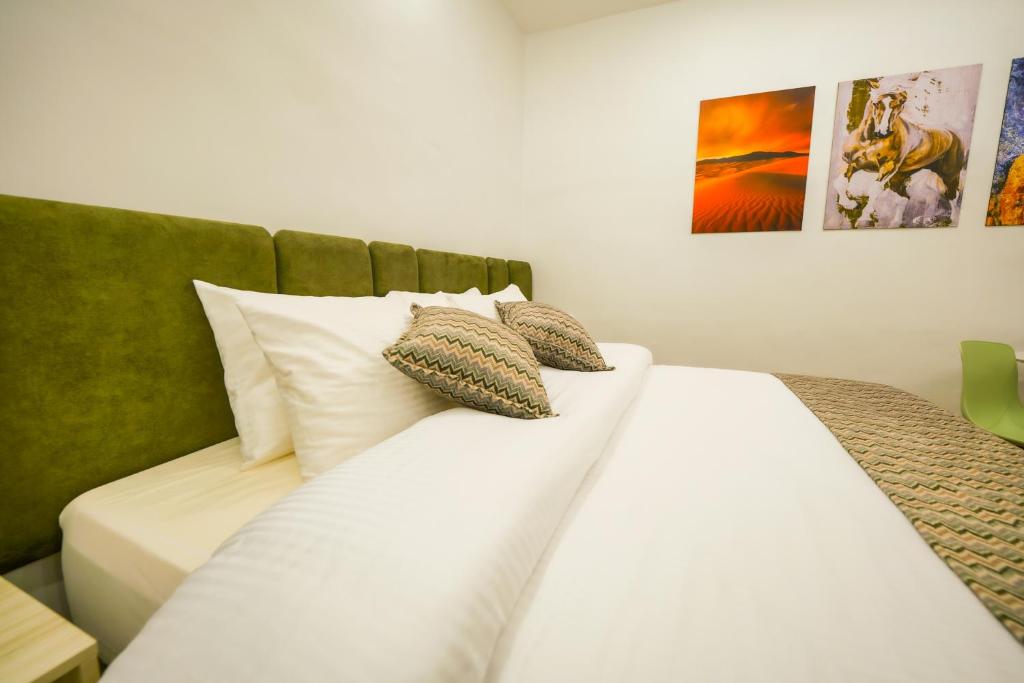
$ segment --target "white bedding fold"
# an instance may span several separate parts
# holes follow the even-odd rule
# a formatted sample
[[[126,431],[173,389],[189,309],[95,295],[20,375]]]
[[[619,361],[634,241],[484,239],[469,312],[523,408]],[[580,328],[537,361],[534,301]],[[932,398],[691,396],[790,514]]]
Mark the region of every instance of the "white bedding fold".
[[[608,344],[600,348],[615,372],[581,373],[544,369],[544,381],[558,418],[530,421],[513,420],[460,408],[434,415],[314,480],[244,527],[179,588],[105,674],[108,681],[477,681],[482,679],[499,635],[526,582],[590,466],[599,458],[617,422],[638,392],[652,358],[643,347]]]

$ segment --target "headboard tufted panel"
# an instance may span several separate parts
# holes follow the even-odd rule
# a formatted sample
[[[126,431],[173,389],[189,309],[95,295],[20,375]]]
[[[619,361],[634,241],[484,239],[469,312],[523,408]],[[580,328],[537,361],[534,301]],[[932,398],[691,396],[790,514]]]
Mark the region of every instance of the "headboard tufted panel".
[[[489,293],[499,292],[510,285],[507,260],[503,259],[488,257],[486,260],[488,272],[488,281]]]
[[[369,248],[373,271],[373,279],[374,295],[383,296],[392,290],[405,291],[419,291],[419,275],[418,262],[414,248],[407,245],[374,241],[369,244]]]
[[[476,286],[482,293],[489,293],[488,282],[488,271],[486,261],[483,257],[424,249],[416,250],[419,268],[419,291],[428,293],[440,291],[461,293]]]
[[[360,239],[282,229],[274,235],[279,291],[284,294],[322,296],[368,296],[374,294],[371,259],[367,245]]]
[[[529,301],[533,299],[533,291],[532,286],[533,282],[531,265],[527,262],[514,260],[507,261],[510,282],[516,284]]]
[[[274,244],[267,230],[257,227],[0,195],[0,291],[4,291],[4,305],[0,307],[0,429],[4,446],[0,454],[0,573],[59,549],[58,513],[78,494],[110,481],[232,437],[236,430],[223,383],[221,364],[209,325],[190,280],[197,278],[236,288],[273,292],[276,286]]]

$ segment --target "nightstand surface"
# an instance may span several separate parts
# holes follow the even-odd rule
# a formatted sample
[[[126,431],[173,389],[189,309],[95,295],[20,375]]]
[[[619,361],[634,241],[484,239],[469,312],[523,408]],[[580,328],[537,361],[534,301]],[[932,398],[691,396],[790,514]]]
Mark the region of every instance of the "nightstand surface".
[[[46,683],[52,681],[72,681],[82,683],[92,683],[98,679],[97,645],[94,639],[4,579],[0,577],[0,681],[7,683]]]

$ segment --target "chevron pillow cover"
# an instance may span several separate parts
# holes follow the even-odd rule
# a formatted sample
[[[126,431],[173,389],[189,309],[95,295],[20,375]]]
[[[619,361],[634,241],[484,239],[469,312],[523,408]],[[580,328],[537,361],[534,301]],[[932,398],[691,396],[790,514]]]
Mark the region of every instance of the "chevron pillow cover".
[[[538,361],[547,366],[565,370],[580,371],[603,371],[615,369],[606,364],[596,344],[583,326],[574,318],[561,310],[545,304],[527,301],[523,302],[499,302],[495,304],[501,321],[528,341]]]
[[[508,327],[469,311],[444,307],[421,307],[414,304],[411,308],[413,320],[408,329],[383,354],[384,358],[398,370],[453,401],[474,409],[520,419],[534,419],[554,416],[541,378],[539,365],[527,341]]]

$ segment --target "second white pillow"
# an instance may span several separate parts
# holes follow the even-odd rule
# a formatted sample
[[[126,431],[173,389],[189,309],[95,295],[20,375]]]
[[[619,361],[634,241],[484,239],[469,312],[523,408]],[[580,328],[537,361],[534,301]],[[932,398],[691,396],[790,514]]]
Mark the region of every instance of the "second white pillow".
[[[293,446],[283,403],[270,367],[238,308],[238,302],[248,297],[273,295],[221,287],[194,279],[193,284],[201,301],[213,332],[224,370],[224,381],[239,436],[243,470],[292,452]]]
[[[305,297],[274,295],[252,295],[237,304],[271,367],[284,403],[302,476],[310,478],[407,428],[424,417],[454,405],[408,377],[394,370],[382,356],[382,351],[399,337],[411,320],[408,302],[401,297]]]
[[[527,300],[517,285],[511,283],[506,288],[495,293],[484,295],[475,287],[460,294],[447,294],[450,306],[467,310],[492,320],[500,321],[495,306],[495,302],[522,302]]]

